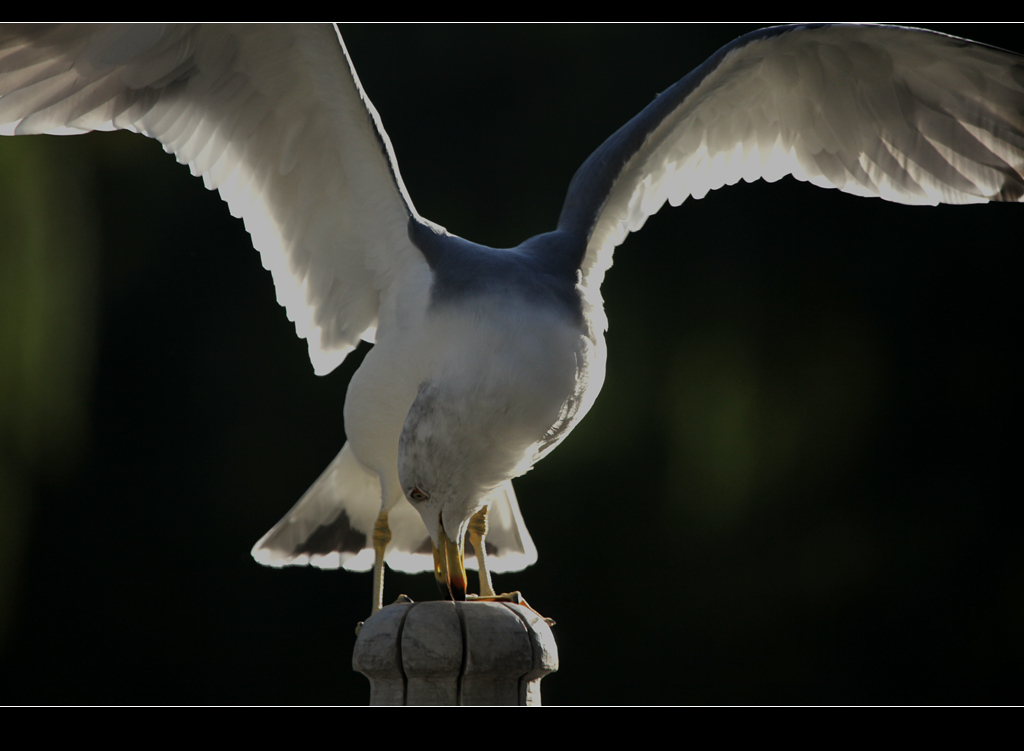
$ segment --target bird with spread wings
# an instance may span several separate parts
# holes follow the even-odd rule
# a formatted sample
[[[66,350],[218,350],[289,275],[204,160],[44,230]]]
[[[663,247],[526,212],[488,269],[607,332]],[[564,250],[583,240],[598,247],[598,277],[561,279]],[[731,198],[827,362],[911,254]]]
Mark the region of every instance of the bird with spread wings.
[[[241,217],[318,374],[331,372],[361,340],[376,343],[350,383],[345,405],[347,443],[313,486],[252,551],[257,560],[268,565],[306,564],[374,571],[373,608],[382,605],[384,564],[406,572],[433,569],[446,597],[465,598],[464,548],[467,536],[479,563],[481,596],[495,596],[487,570],[521,570],[537,558],[510,482],[558,445],[592,406],[604,379],[606,319],[599,289],[615,248],[659,209],[737,182],[793,176],[817,185],[908,204],[1020,201],[1024,196],[1024,57],[938,33],[894,27],[847,25],[785,26],[756,31],[732,42],[659,96],[594,152],[573,177],[556,228],[510,249],[490,249],[451,235],[415,212],[379,116],[364,92],[337,29],[331,26],[139,25],[5,26],[0,31],[0,133],[11,135],[129,129],[157,139]]]

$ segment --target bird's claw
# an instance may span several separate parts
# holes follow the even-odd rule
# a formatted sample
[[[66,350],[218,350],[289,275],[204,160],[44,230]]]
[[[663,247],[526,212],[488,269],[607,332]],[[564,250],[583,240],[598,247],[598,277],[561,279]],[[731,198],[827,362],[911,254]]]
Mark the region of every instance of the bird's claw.
[[[508,602],[525,607],[533,612],[550,626],[554,626],[556,622],[552,619],[542,615],[527,602],[519,590],[513,592],[490,596],[486,596],[467,594],[466,597],[467,601],[490,602]]]
[[[404,594],[400,594],[392,604],[407,604],[415,602],[412,598]],[[359,621],[355,628],[355,635],[358,636],[365,622],[366,621]],[[372,616],[376,611],[370,615]]]
[[[491,596],[484,596],[466,593],[466,601],[487,602],[507,602],[525,607],[533,612],[550,626],[554,626],[557,623],[552,619],[544,616],[531,606],[519,591],[516,591],[508,593],[498,594]],[[393,604],[406,604],[415,602],[412,598],[404,594],[398,596]],[[355,634],[358,636],[365,622],[360,620],[355,627]]]

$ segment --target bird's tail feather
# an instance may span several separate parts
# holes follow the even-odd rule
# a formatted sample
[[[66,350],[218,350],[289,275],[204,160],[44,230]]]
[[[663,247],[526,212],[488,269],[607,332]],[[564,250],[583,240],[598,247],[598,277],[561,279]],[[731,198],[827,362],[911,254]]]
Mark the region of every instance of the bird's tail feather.
[[[372,530],[380,508],[380,485],[377,475],[363,466],[346,443],[338,455],[293,507],[252,549],[252,555],[260,564],[277,567],[292,565],[312,565],[322,568],[344,567],[353,570],[369,570],[373,565]]]
[[[251,550],[256,561],[267,566],[312,565],[321,568],[344,568],[357,571],[371,570],[373,563],[372,530],[381,506],[381,488],[377,474],[363,466],[347,443],[338,455],[295,505]],[[511,483],[507,482],[490,493],[489,532],[486,543],[489,568],[495,573],[520,570],[537,561],[537,551],[523,521]],[[433,569],[433,558],[430,540],[419,514],[403,499],[389,513],[388,520],[392,536],[385,559],[390,568],[411,573]],[[467,552],[467,567],[476,569],[476,558]]]

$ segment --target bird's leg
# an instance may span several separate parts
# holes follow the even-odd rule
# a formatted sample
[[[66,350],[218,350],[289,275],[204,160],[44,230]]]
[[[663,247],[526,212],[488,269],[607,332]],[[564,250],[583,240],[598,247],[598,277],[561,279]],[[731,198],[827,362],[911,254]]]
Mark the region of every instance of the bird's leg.
[[[375,558],[373,588],[373,601],[371,615],[383,608],[383,602],[384,557],[386,548],[391,539],[391,533],[388,523],[387,512],[382,509],[375,523],[372,536]]]
[[[469,539],[475,550],[478,564],[479,582],[479,597],[484,598],[496,597],[486,562],[486,536],[488,528],[488,505],[483,507],[471,517],[468,528]]]
[[[468,537],[476,552],[479,571],[480,592],[478,596],[467,595],[467,600],[509,602],[527,607],[551,626],[555,625],[554,620],[543,616],[529,605],[519,591],[498,595],[493,588],[486,562],[486,536],[488,529],[488,507],[486,506],[471,517],[468,527]]]

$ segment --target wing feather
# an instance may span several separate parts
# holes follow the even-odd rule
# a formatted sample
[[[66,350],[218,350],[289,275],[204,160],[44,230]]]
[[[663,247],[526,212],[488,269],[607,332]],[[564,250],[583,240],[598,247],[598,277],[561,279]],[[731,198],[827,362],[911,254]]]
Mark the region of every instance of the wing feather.
[[[588,249],[581,265],[585,288],[596,294],[616,247],[667,202],[674,205],[737,181],[777,180],[787,174],[822,187],[909,204],[966,203],[1024,199],[1024,57],[939,33],[897,27],[827,25],[780,27],[754,32],[733,42],[664,93],[601,146],[580,168],[571,185],[558,227],[586,235]]]
[[[131,129],[156,139],[224,198],[232,214],[243,219],[264,264],[274,277],[277,298],[307,343],[315,372],[329,373],[361,339],[373,340],[381,298],[409,264],[424,262],[407,238],[408,220],[417,216],[401,180],[389,142],[376,113],[362,89],[337,30],[330,25],[247,25],[175,26],[137,25],[6,26],[0,34],[0,134],[72,134],[94,130]]]

